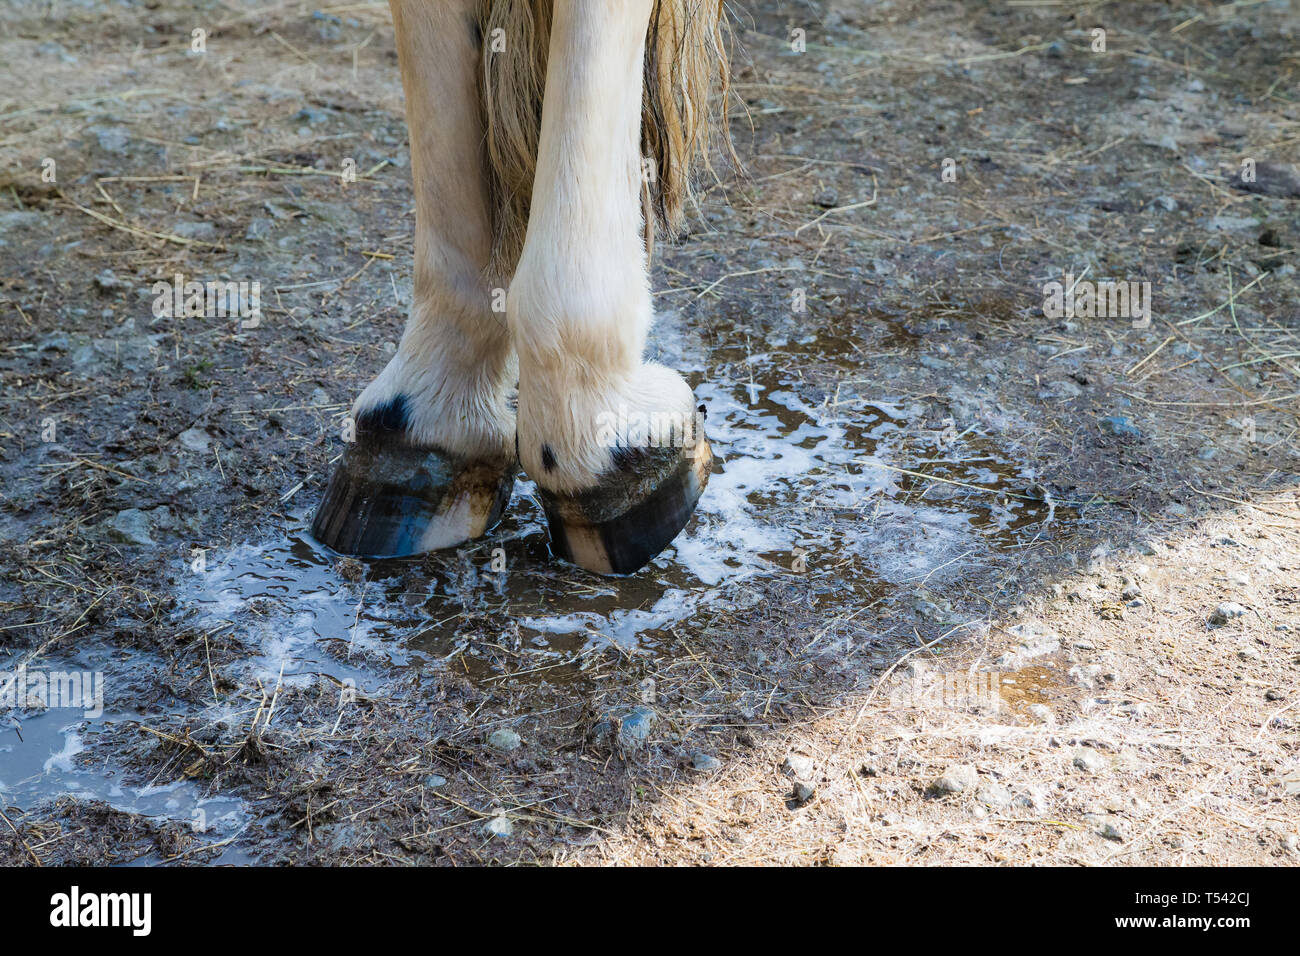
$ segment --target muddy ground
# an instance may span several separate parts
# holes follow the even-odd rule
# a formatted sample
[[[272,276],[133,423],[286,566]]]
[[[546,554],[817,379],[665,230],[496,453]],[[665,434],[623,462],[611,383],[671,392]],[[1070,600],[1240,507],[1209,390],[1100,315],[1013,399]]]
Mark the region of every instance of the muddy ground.
[[[336,456],[346,407],[393,350],[409,304],[412,216],[407,145],[390,19],[384,4],[9,2],[0,18],[0,669],[102,673],[105,712],[91,716],[31,699],[0,710],[0,862],[27,863],[1300,863],[1300,280],[1300,13],[1291,2],[1076,3],[773,2],[738,12],[733,132],[744,167],[708,185],[688,236],[659,250],[653,275],[662,317],[652,351],[688,374],[706,405],[719,463],[698,517],[676,545],[633,580],[604,581],[553,562],[526,482],[494,536],[454,552],[366,566],[325,555],[302,530]],[[152,284],[185,278],[261,282],[263,319],[252,329],[229,317],[154,318]],[[1151,321],[1046,315],[1043,286],[1066,275],[1151,282]]]

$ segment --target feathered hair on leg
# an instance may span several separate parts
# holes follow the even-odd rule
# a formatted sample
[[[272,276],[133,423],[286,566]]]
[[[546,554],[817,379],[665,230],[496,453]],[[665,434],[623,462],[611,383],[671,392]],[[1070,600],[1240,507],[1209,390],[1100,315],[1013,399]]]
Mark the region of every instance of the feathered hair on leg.
[[[693,201],[694,172],[700,168],[714,175],[710,152],[719,146],[728,159],[735,160],[727,127],[730,74],[729,35],[723,0],[655,0],[646,39],[642,123],[642,152],[646,167],[643,195],[648,252],[656,226],[671,236],[681,230],[687,205]],[[481,0],[479,20],[483,54],[481,86],[494,236],[493,271],[509,275],[522,250],[536,165],[553,0]]]

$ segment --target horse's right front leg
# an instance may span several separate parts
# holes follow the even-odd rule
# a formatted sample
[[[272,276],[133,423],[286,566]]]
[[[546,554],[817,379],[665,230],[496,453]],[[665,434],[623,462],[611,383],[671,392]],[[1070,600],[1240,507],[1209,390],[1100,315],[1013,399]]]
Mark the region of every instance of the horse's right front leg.
[[[314,519],[313,535],[338,552],[366,556],[398,556],[452,546],[485,533],[499,518],[511,490],[515,468],[515,420],[507,400],[515,381],[515,363],[504,313],[492,310],[492,283],[487,276],[492,244],[482,112],[478,92],[478,0],[391,0],[407,108],[416,212],[413,306],[395,356],[353,405],[357,440],[348,445]]]

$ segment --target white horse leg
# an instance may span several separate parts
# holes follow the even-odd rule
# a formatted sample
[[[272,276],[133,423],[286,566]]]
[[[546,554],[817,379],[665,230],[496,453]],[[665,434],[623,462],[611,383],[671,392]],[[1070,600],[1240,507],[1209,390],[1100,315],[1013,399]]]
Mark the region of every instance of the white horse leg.
[[[555,0],[533,199],[523,251],[510,288],[506,313],[519,357],[518,447],[521,463],[541,489],[556,553],[600,573],[631,573],[668,545],[688,520],[710,472],[711,453],[698,424],[692,390],[676,372],[641,360],[652,311],[643,236],[640,139],[644,46],[653,0]]]
[[[320,541],[343,553],[389,557],[451,546],[485,533],[498,519],[512,486],[515,463],[515,422],[507,401],[516,376],[505,315],[492,310],[492,283],[486,276],[492,242],[479,92],[478,0],[391,0],[407,108],[416,210],[414,301],[397,353],[353,405],[357,441],[348,445],[315,518],[312,531]]]

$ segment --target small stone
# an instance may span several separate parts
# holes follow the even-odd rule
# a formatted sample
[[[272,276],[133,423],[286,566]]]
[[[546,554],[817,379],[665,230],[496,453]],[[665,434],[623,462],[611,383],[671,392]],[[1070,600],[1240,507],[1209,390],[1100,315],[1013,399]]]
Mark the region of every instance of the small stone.
[[[439,788],[446,785],[447,781],[444,777],[435,774],[424,778],[423,785],[428,788]]]
[[[1052,711],[1048,706],[1036,703],[1031,705],[1026,708],[1028,715],[1038,723],[1050,725],[1054,722],[1054,715]]]
[[[149,516],[141,509],[125,509],[117,514],[106,526],[110,537],[128,544],[150,546],[156,544],[150,535],[151,523]]]
[[[210,445],[210,437],[205,431],[197,427],[193,427],[180,433],[177,437],[182,446],[189,450],[197,452],[206,452]]]
[[[492,732],[488,738],[488,745],[497,751],[510,752],[519,748],[522,742],[519,734],[512,730],[503,728]]]
[[[1261,654],[1258,649],[1251,647],[1247,647],[1238,651],[1238,656],[1240,660],[1247,661],[1252,661],[1260,659]]]
[[[125,127],[117,126],[92,126],[87,131],[94,134],[101,149],[111,153],[124,153],[129,143],[128,133]]]
[[[36,347],[38,352],[50,351],[67,352],[71,349],[72,343],[68,335],[61,331],[57,331],[38,339]]]
[[[1072,762],[1073,767],[1086,773],[1096,773],[1106,769],[1107,763],[1105,757],[1093,749],[1086,747],[1079,747],[1074,750]]]
[[[621,719],[618,732],[619,743],[627,750],[637,749],[647,742],[658,719],[657,714],[647,706],[637,706]]]
[[[1122,842],[1126,839],[1126,835],[1120,826],[1116,823],[1112,821],[1104,821],[1098,828],[1097,832],[1104,838],[1117,842]]]
[[[927,789],[933,794],[954,794],[961,793],[978,785],[979,780],[978,773],[974,767],[969,765],[956,765],[948,769],[931,783]]]
[[[826,209],[835,208],[838,204],[838,194],[836,190],[832,188],[828,188],[820,191],[814,198],[814,203],[819,206]]]
[[[1122,591],[1121,596],[1122,600],[1127,601],[1132,601],[1138,599],[1142,593],[1140,587],[1135,584],[1131,584]]]
[[[1275,689],[1270,689],[1265,692],[1265,700],[1274,701],[1278,701],[1285,700],[1285,695],[1281,690]]]
[[[252,241],[257,241],[266,239],[272,233],[274,226],[273,220],[263,217],[255,217],[250,221],[245,233],[244,239]]]
[[[115,275],[111,269],[104,269],[93,279],[95,287],[101,291],[109,292],[117,290],[123,287],[125,283]]]
[[[811,784],[804,781],[797,781],[794,786],[793,795],[794,800],[801,804],[807,803],[813,796],[815,792],[815,787]]]
[[[791,752],[785,759],[781,768],[784,773],[796,779],[805,780],[812,779],[815,773],[814,763],[811,757]]]
[[[1140,439],[1142,433],[1126,416],[1108,416],[1099,419],[1099,425],[1102,430],[1117,436],[1126,436]]]
[[[1009,789],[999,784],[990,783],[980,786],[975,795],[979,802],[992,809],[1003,809],[1011,805],[1013,796]]]
[[[186,220],[175,223],[170,231],[180,237],[202,241],[213,240],[217,234],[216,226],[212,223],[203,221]]]
[[[1223,626],[1234,620],[1243,616],[1248,613],[1247,608],[1239,604],[1231,602],[1226,602],[1219,605],[1209,618],[1209,623],[1213,626]]]
[[[1035,789],[1030,789],[1016,794],[1012,800],[1012,805],[1018,808],[1040,811],[1045,810],[1045,802],[1043,797],[1039,791]]]
[[[483,831],[491,837],[498,838],[508,838],[513,836],[513,827],[509,819],[503,813],[486,822],[483,827]]]
[[[695,770],[703,772],[709,772],[717,770],[721,767],[721,761],[717,758],[704,752],[696,751],[691,754],[690,759],[690,765]]]

